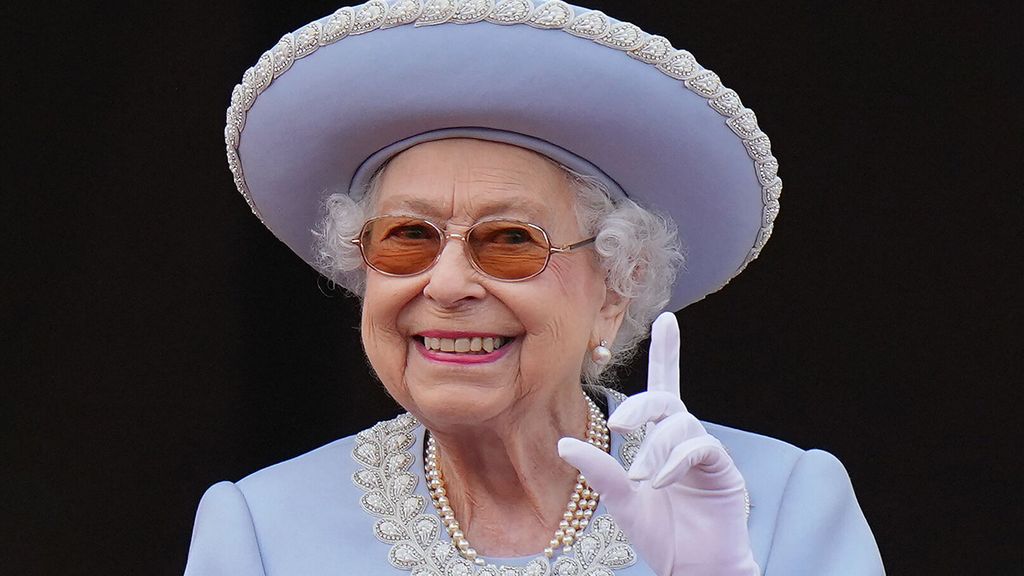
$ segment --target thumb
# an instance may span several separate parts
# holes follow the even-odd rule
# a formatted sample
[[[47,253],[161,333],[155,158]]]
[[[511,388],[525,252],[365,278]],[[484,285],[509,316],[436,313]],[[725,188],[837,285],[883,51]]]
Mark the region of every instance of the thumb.
[[[619,462],[613,457],[599,448],[575,438],[567,437],[558,440],[558,451],[561,458],[581,472],[586,478],[588,483],[604,497],[618,504],[624,504],[623,500],[629,498],[632,493],[632,483],[629,479],[625,470]]]

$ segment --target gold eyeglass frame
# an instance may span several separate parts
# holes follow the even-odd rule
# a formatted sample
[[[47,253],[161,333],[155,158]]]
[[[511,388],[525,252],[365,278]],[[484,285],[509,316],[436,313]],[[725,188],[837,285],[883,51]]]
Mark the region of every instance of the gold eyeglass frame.
[[[520,282],[531,279],[545,271],[550,261],[552,254],[569,252],[595,242],[596,236],[573,243],[560,246],[553,245],[546,231],[538,225],[514,219],[497,219],[480,221],[473,224],[464,232],[448,232],[430,220],[421,217],[397,214],[386,214],[369,219],[363,224],[357,237],[350,240],[351,243],[359,246],[361,256],[364,262],[368,267],[381,274],[392,277],[411,277],[431,270],[439,260],[449,239],[458,239],[466,243],[468,259],[475,270],[488,278],[505,282]],[[421,270],[416,272],[405,274],[390,273],[379,269],[372,264],[367,257],[361,239],[369,225],[384,218],[412,218],[421,221],[432,227],[441,239],[437,252],[430,264]],[[538,271],[526,277],[509,279],[497,277],[483,270],[477,261],[475,252],[467,240],[477,226],[494,222],[507,222],[527,227],[539,232],[547,245],[547,253],[543,264]]]

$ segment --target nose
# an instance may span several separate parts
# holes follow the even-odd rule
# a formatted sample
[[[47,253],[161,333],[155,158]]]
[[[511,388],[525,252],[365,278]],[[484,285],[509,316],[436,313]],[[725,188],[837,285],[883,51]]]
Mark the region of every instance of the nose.
[[[427,272],[429,279],[423,290],[423,295],[443,308],[454,308],[485,296],[486,291],[479,281],[481,276],[469,260],[468,247],[459,234],[453,234],[447,241],[435,265]]]

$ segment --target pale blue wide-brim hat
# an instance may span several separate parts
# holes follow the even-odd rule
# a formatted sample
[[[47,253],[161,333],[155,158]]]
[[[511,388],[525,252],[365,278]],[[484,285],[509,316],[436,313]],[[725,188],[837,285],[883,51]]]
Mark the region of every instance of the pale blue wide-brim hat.
[[[419,142],[461,136],[511,143],[537,151],[570,168],[600,179],[614,196],[624,196],[675,219],[687,257],[667,308],[678,310],[721,288],[759,254],[771,233],[781,189],[777,163],[752,111],[712,72],[699,66],[690,53],[629,23],[559,1],[503,0],[373,0],[355,7],[344,7],[285,36],[247,71],[232,95],[225,132],[229,165],[237,187],[263,224],[307,262],[314,263],[314,235],[326,195],[343,188],[360,195],[377,167],[393,155]]]

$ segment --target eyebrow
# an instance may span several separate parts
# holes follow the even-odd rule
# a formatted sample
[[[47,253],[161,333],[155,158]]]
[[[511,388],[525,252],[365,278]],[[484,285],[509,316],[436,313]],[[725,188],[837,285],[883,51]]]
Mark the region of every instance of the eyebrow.
[[[418,215],[427,216],[440,216],[440,211],[436,204],[419,198],[401,196],[388,203],[396,207],[410,210]],[[384,210],[384,212],[390,212],[394,210]]]
[[[494,200],[495,201],[484,200],[473,204],[478,217],[484,217],[496,214],[507,214],[513,216],[518,215],[530,220],[535,220],[546,211],[544,206],[529,200],[519,198],[514,200],[510,199]],[[419,215],[441,218],[444,216],[436,203],[419,198],[399,196],[391,204],[394,209],[400,208],[410,210]]]

